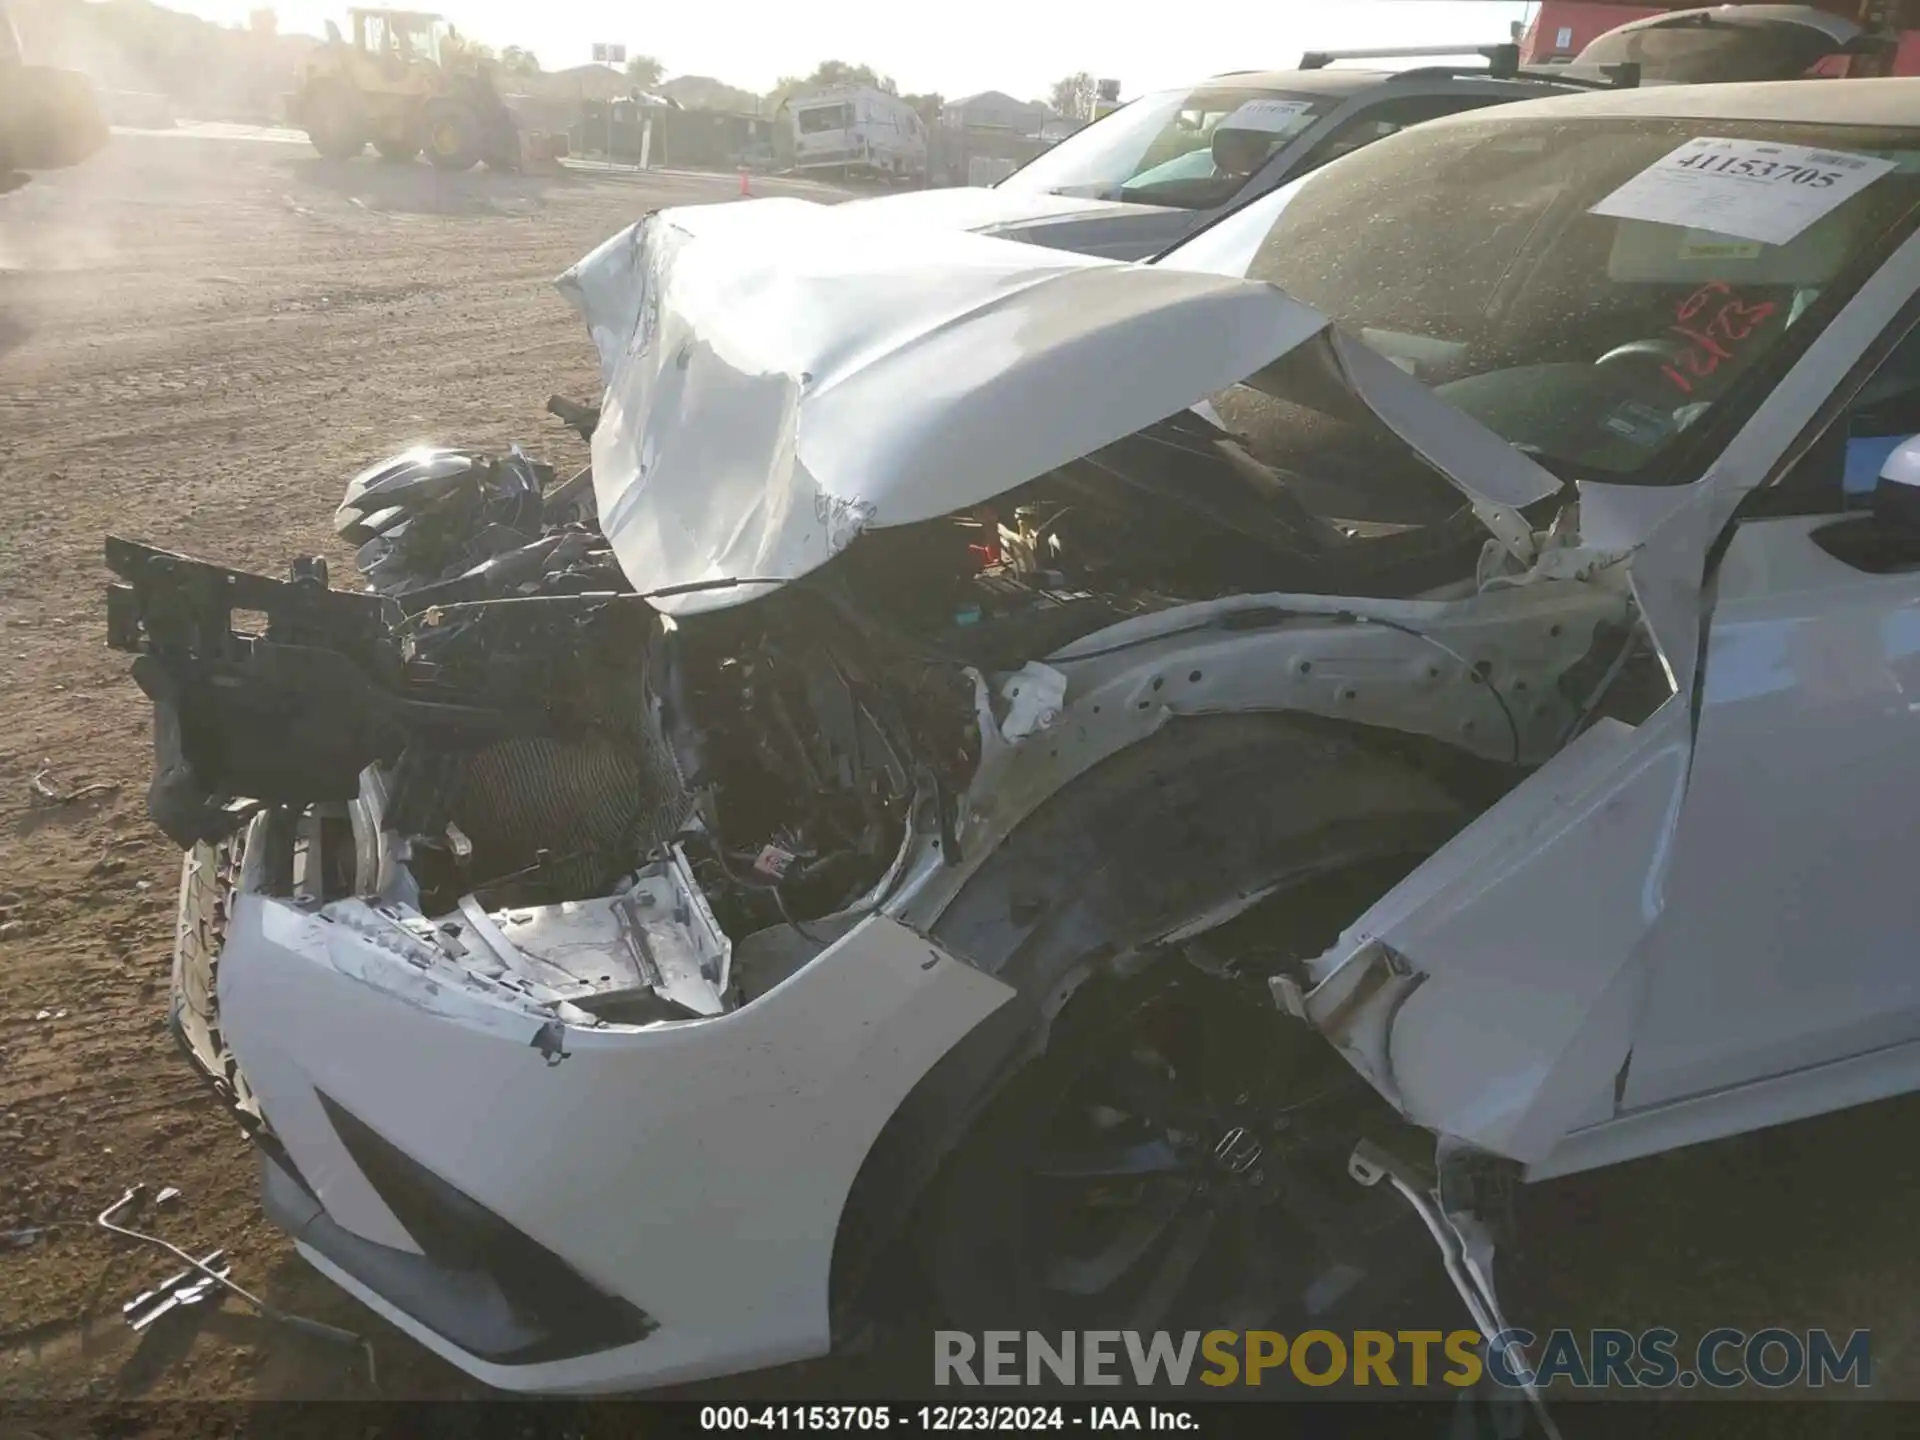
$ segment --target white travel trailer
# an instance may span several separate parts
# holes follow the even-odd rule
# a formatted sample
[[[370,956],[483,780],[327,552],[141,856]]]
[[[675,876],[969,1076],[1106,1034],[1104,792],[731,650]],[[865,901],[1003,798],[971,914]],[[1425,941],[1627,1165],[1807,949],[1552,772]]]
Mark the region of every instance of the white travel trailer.
[[[796,169],[827,169],[899,179],[917,178],[926,174],[928,150],[926,128],[917,111],[897,97],[867,86],[844,86],[818,91],[789,101]]]

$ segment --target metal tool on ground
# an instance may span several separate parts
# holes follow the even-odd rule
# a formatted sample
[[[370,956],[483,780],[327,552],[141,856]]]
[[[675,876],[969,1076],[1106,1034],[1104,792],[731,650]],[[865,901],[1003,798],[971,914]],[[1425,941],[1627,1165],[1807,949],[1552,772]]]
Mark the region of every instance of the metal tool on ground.
[[[225,1250],[216,1250],[196,1262],[206,1273],[190,1269],[180,1271],[122,1305],[123,1315],[136,1333],[143,1332],[164,1315],[197,1304],[214,1291],[216,1277],[224,1281],[231,1273],[231,1264],[225,1261]]]
[[[238,1285],[229,1278],[230,1267],[215,1268],[160,1237],[132,1229],[119,1222],[121,1215],[144,1206],[149,1196],[148,1187],[143,1183],[134,1185],[96,1217],[98,1226],[113,1233],[166,1251],[189,1266],[207,1286],[215,1284],[236,1295],[270,1323],[332,1343],[360,1349],[366,1360],[370,1386],[378,1388],[376,1361],[371,1341],[362,1335],[312,1319],[284,1312]],[[207,1259],[218,1262],[223,1252],[217,1252]],[[161,1289],[173,1284],[170,1280]]]

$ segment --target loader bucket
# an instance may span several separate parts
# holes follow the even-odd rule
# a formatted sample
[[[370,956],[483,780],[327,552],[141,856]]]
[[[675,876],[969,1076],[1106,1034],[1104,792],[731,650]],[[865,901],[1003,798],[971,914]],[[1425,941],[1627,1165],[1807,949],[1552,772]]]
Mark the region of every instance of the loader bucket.
[[[110,132],[90,80],[76,72],[39,66],[23,66],[9,70],[0,84],[0,172],[11,170],[36,171],[66,168],[84,161],[105,146]]]

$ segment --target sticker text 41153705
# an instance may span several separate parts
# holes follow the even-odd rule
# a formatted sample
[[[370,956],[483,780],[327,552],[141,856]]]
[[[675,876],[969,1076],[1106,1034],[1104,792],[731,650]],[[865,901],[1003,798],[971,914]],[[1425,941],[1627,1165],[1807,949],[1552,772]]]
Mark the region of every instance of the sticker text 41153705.
[[[1592,208],[1592,214],[1678,226],[1775,245],[1786,244],[1895,167],[1895,162],[1879,157],[1761,141],[1696,136],[1637,174]]]

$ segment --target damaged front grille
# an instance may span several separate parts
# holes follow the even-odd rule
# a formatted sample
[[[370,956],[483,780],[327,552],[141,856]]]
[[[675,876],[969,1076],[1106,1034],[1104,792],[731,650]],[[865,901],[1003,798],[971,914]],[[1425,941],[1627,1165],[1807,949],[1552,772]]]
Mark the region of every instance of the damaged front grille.
[[[456,888],[504,887],[517,894],[586,893],[620,875],[679,831],[692,804],[659,727],[647,682],[646,656],[658,625],[654,612],[628,593],[519,597],[504,606],[484,600],[408,616],[395,597],[330,590],[323,562],[302,559],[284,582],[110,538],[107,563],[124,581],[109,593],[109,643],[134,654],[133,676],[154,703],[156,756],[148,807],[156,823],[183,848],[220,841],[260,807],[343,807],[359,796],[362,772],[378,764],[387,774],[385,824],[423,842],[416,868]]]
[[[557,892],[588,894],[676,835],[692,807],[671,754],[656,726],[640,723],[568,742],[540,736],[507,740],[476,752],[464,763],[458,812],[461,829],[476,852],[492,857],[494,887],[538,870]]]
[[[969,765],[970,687],[948,666],[929,687],[945,724],[927,725],[928,657],[885,653],[830,608],[774,609],[744,625],[708,624],[691,645],[626,582],[597,527],[586,474],[560,484],[517,450],[498,460],[456,450],[423,448],[370,467],[352,480],[335,521],[371,588],[359,594],[331,588],[325,561],[303,556],[281,580],[109,538],[109,643],[134,655],[133,675],[154,704],[156,759],[148,806],[156,823],[184,848],[220,842],[262,809],[281,817],[267,888],[320,900],[387,891],[399,862],[427,914],[477,895],[490,909],[607,897],[676,842],[734,933],[836,911],[867,892],[900,855],[917,796],[935,795],[933,825],[950,822],[953,782]],[[936,764],[916,750],[944,729]]]

